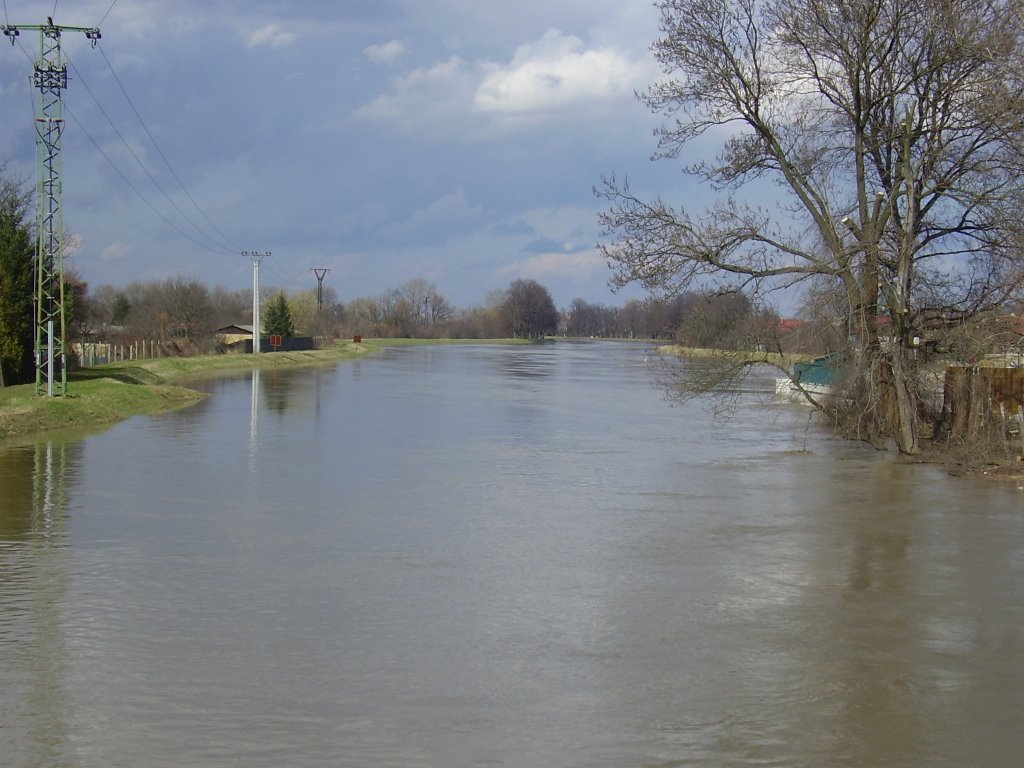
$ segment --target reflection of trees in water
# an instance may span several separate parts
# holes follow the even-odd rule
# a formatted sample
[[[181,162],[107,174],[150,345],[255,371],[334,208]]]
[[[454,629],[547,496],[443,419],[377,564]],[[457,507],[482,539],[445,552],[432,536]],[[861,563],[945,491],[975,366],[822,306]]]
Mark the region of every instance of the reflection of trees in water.
[[[932,653],[929,647],[935,639],[935,620],[948,612],[957,592],[958,575],[938,567],[934,558],[947,531],[945,518],[928,514],[919,468],[879,461],[872,472],[859,479],[836,504],[832,557],[822,560],[822,579],[835,578],[837,602],[822,624],[824,645],[835,649],[821,658],[819,686],[832,690],[835,702],[833,722],[838,751],[849,756],[851,765],[928,764],[940,756],[957,764],[948,751],[956,744],[942,726],[951,710],[970,708],[971,664],[963,665],[951,655]],[[951,612],[961,617],[960,607]]]
[[[516,379],[529,379],[552,376],[554,372],[554,359],[548,349],[534,347],[526,350],[516,350],[516,354],[503,353],[493,356],[501,375]]]
[[[78,444],[46,442],[27,448],[0,451],[0,478],[5,492],[0,496],[0,622],[6,629],[0,636],[0,708],[12,736],[5,747],[5,757],[14,765],[57,765],[66,760],[68,727],[63,685],[67,654],[61,610],[68,590],[70,552],[64,545],[64,523]]]
[[[314,412],[318,412],[320,405],[321,381],[322,377],[336,375],[336,371],[329,369],[319,370],[301,375],[290,375],[288,371],[283,372],[273,369],[254,370],[254,377],[257,382],[254,398],[257,404],[269,412],[282,416],[287,412],[305,408]]]
[[[915,510],[927,496],[920,486],[920,468],[869,459],[864,466],[835,471],[824,462],[766,463],[759,481],[732,494],[725,488],[719,514],[725,521],[712,540],[697,536],[697,543],[711,550],[705,566],[710,592],[696,586],[698,599],[681,608],[683,630],[707,658],[709,670],[701,670],[700,655],[657,651],[664,669],[690,669],[686,690],[680,693],[680,720],[658,725],[659,733],[682,741],[696,732],[702,749],[712,755],[707,764],[747,764],[761,760],[789,764],[864,766],[931,765],[947,746],[941,724],[951,722],[942,708],[955,700],[954,686],[940,694],[933,690],[938,679],[960,685],[941,657],[927,652],[929,614],[941,609],[942,593],[933,596],[928,581],[938,577],[923,550],[933,546],[927,526]],[[704,560],[683,542],[680,560]],[[764,510],[764,516],[743,514],[745,505]],[[769,476],[781,476],[777,486]]]
[[[283,416],[290,406],[290,399],[293,394],[293,388],[289,386],[284,377],[277,370],[263,370],[259,378],[260,394],[264,407],[269,411]]]
[[[913,611],[918,601],[912,596],[915,562],[908,555],[914,516],[900,501],[909,501],[906,483],[892,478],[882,478],[867,489],[863,515],[849,515],[844,519],[857,524],[850,527],[843,600],[834,618],[835,642],[841,651],[832,684],[840,695],[836,731],[843,749],[868,764],[877,764],[894,755],[902,755],[912,764],[928,760],[927,726],[918,696],[919,674],[913,649],[921,643]]]
[[[0,541],[6,542],[27,540],[32,527],[34,512],[33,494],[34,458],[34,449],[30,447],[10,449],[0,452],[0,485],[4,489],[0,496]],[[4,572],[0,569],[0,580]]]
[[[838,698],[834,731],[840,740],[837,751],[850,756],[850,765],[1011,765],[1022,741],[1011,721],[1020,712],[1019,617],[1013,611],[1019,604],[1019,570],[1011,565],[1019,549],[1019,538],[1000,539],[1005,529],[999,515],[975,514],[986,510],[986,489],[966,484],[949,495],[927,490],[922,469],[885,461],[858,485],[855,498],[839,505],[843,556],[825,572],[836,576],[839,600],[830,615],[825,643],[836,648],[826,670]]]

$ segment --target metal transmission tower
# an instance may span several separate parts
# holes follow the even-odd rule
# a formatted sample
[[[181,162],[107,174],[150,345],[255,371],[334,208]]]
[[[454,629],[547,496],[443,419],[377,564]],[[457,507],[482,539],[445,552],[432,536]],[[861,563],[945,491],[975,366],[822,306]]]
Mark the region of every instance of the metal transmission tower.
[[[317,292],[317,311],[321,311],[323,296],[323,281],[326,274],[331,269],[327,268],[315,268],[310,271],[313,271],[316,277],[318,283]]]
[[[36,118],[38,168],[39,174],[37,192],[37,222],[38,240],[36,258],[35,344],[36,386],[37,394],[55,395],[55,379],[59,378],[59,394],[67,395],[66,329],[63,258],[62,182],[60,172],[60,142],[64,124],[61,92],[68,86],[67,65],[60,46],[61,33],[65,31],[83,32],[94,48],[101,35],[98,28],[57,25],[50,17],[44,25],[3,25],[2,30],[13,46],[21,30],[35,30],[40,32],[39,56],[34,65],[33,85],[40,91]]]

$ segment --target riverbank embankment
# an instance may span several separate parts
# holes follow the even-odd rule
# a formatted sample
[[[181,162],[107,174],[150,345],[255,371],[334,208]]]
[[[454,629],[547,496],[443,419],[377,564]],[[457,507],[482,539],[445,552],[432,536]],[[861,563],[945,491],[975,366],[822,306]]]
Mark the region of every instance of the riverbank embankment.
[[[115,362],[79,370],[69,374],[68,395],[61,397],[39,397],[34,384],[0,388],[0,440],[31,439],[37,434],[62,430],[85,430],[106,427],[132,416],[158,413],[190,405],[206,397],[201,392],[174,384],[178,379],[234,370],[279,369],[332,364],[342,361],[360,358],[387,347],[421,344],[530,344],[528,340],[516,339],[460,340],[438,339],[367,339],[360,343],[340,341],[330,348],[319,350],[249,354],[227,354],[186,357],[168,357]]]
[[[104,427],[133,416],[167,411],[192,404],[206,397],[202,393],[173,383],[180,378],[232,370],[286,368],[328,364],[361,357],[382,346],[379,342],[360,344],[340,341],[336,346],[322,350],[270,353],[255,355],[208,355],[192,357],[172,357],[117,362],[84,369],[69,374],[68,395],[60,397],[42,397],[37,395],[34,383],[0,389],[0,440],[24,437],[46,432]]]

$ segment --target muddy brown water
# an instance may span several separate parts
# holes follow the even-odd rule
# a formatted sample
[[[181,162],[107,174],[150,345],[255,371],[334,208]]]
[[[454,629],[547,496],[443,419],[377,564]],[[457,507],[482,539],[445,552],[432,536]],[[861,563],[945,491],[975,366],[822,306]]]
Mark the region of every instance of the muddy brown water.
[[[730,422],[715,420],[705,403],[669,404],[642,345],[601,343],[523,347],[411,347],[333,368],[241,374],[198,383],[212,395],[193,409],[134,419],[91,437],[0,448],[0,765],[33,767],[412,766],[1018,766],[1024,754],[1024,495],[1015,485],[958,478],[834,439],[793,406],[763,405],[771,378],[754,382]]]

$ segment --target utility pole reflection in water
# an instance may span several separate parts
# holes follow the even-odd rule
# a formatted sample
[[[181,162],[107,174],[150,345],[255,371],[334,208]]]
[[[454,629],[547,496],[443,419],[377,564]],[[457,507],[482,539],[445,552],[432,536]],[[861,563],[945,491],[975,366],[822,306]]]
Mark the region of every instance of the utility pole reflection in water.
[[[258,417],[260,397],[260,371],[257,367],[252,370],[251,387],[251,405],[250,428],[250,472],[254,472],[258,443]]]

